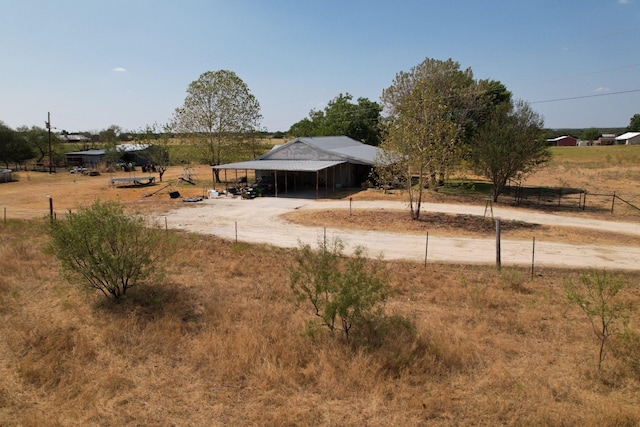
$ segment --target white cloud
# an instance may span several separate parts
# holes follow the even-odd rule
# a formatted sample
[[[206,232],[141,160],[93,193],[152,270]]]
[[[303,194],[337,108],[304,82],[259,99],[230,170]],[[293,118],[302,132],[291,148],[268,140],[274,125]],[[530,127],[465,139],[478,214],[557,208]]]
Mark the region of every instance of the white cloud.
[[[620,4],[630,4],[631,2],[631,0],[618,0],[617,3]]]
[[[127,70],[123,67],[117,67],[112,69],[113,72],[126,72]]]
[[[595,92],[600,93],[609,91],[609,88],[607,87],[599,87],[597,88],[596,88]]]

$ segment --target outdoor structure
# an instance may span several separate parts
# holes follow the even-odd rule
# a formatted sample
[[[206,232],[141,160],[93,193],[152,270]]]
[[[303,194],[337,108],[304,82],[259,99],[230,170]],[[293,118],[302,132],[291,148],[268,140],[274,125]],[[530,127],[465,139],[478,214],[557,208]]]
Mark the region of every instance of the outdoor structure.
[[[160,147],[148,144],[121,144],[116,146],[116,150],[122,153],[121,158],[122,162],[126,163],[130,163],[137,166],[142,166],[148,163],[152,163],[150,159],[154,158],[155,151],[164,150]],[[163,154],[168,158],[168,152]]]
[[[11,170],[9,169],[0,169],[0,183],[2,183],[11,182],[12,180]]]
[[[374,163],[379,149],[344,136],[327,136],[323,137],[300,137],[281,145],[274,146],[271,151],[251,161],[212,166],[212,169],[226,174],[232,170],[237,181],[238,171],[254,170],[257,179],[267,180],[273,183],[276,197],[281,192],[305,190],[314,190],[317,199],[321,191],[326,195],[330,191],[342,188],[352,187],[359,187],[365,182]]]
[[[81,143],[85,144],[86,143],[91,142],[91,138],[85,136],[81,134],[61,134],[57,136],[59,140],[64,141],[62,142],[77,143]]]
[[[147,186],[151,185],[155,183],[155,176],[142,176],[140,177],[111,178],[109,182],[111,186],[119,186],[119,185],[140,187],[141,186]]]
[[[120,153],[115,163],[119,162],[136,166],[142,166],[149,163],[154,154],[154,150],[162,150],[162,148],[146,144],[121,144],[115,146],[115,150]],[[104,162],[107,151],[100,148],[100,150],[90,150],[66,153],[65,156],[66,164],[69,166],[92,168],[96,168],[100,163]]]
[[[640,144],[640,132],[627,132],[615,138],[615,141],[616,145],[635,145]]]
[[[577,139],[573,137],[569,136],[560,136],[560,137],[549,139],[547,139],[548,144],[552,146],[576,146],[577,144]]]
[[[614,145],[616,137],[615,134],[602,134],[595,143],[595,145]]]
[[[71,152],[65,154],[65,161],[68,166],[81,167],[91,168],[95,169],[99,164],[103,162],[105,154],[106,154],[105,150],[84,150],[86,151]]]

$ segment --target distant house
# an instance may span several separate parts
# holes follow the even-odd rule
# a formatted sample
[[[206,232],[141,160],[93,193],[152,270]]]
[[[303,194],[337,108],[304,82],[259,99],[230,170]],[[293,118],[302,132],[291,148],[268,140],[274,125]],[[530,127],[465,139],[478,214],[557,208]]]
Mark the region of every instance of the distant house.
[[[640,144],[640,132],[627,132],[615,138],[615,141],[616,145],[635,145]]]
[[[595,145],[614,145],[616,137],[615,134],[602,134],[595,143]]]
[[[556,138],[548,139],[547,140],[548,145],[555,146],[576,146],[577,144],[577,139],[573,137],[569,136],[561,136]]]

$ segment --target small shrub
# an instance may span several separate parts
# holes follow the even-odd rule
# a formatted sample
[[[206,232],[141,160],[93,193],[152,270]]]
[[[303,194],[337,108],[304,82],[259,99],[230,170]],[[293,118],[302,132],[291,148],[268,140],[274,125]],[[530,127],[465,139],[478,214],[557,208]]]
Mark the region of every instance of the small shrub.
[[[625,329],[628,322],[628,313],[631,309],[631,305],[623,302],[618,295],[626,284],[623,278],[618,276],[612,277],[605,272],[595,271],[589,274],[581,274],[581,283],[578,287],[571,283],[566,287],[567,298],[581,308],[589,318],[594,333],[599,340],[599,352],[598,367],[600,371],[605,354],[605,346],[609,337],[618,332],[620,322]]]
[[[298,303],[309,301],[313,315],[321,320],[321,326],[326,327],[332,332],[340,329],[347,341],[353,328],[358,328],[382,315],[382,305],[386,297],[386,286],[383,273],[379,264],[367,259],[365,250],[361,247],[356,248],[352,257],[342,258],[344,246],[340,240],[336,238],[330,247],[326,242],[319,243],[316,251],[308,245],[302,245],[295,257],[295,265],[290,272],[290,285]],[[307,325],[307,331],[313,331],[313,325]]]
[[[64,269],[72,278],[79,278],[87,287],[101,291],[106,296],[118,299],[125,295],[127,290],[141,281],[158,272],[157,262],[162,255],[160,244],[162,237],[158,229],[145,227],[145,219],[125,214],[122,205],[115,202],[102,202],[96,201],[92,206],[79,208],[77,212],[70,212],[65,219],[52,221],[49,230],[52,251],[61,262]]]

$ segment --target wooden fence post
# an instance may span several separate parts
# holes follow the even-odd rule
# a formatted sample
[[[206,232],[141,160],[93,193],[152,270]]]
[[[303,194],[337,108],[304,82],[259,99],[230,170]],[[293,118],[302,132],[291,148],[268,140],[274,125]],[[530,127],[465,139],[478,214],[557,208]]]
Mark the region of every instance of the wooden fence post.
[[[616,195],[615,190],[612,197],[611,213],[612,215],[614,211],[614,207]]]
[[[501,236],[500,218],[496,218],[496,264],[498,271],[501,271]]]
[[[532,280],[534,276],[535,252],[535,235],[533,238],[532,257],[531,276]]]
[[[428,231],[426,235],[425,252],[425,258],[424,263],[425,269],[427,265],[428,249],[429,235]]]

